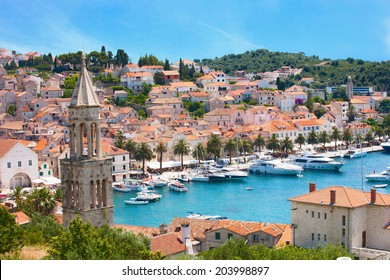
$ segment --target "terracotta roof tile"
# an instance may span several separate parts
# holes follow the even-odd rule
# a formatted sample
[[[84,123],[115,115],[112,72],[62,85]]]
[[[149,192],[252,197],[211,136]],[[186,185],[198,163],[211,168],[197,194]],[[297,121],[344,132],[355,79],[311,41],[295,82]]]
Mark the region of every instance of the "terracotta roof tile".
[[[176,232],[173,232],[157,236],[152,238],[151,241],[151,248],[152,252],[156,252],[160,251],[162,254],[166,255],[170,255],[175,254],[186,251],[186,247],[185,245],[180,239],[177,233]]]

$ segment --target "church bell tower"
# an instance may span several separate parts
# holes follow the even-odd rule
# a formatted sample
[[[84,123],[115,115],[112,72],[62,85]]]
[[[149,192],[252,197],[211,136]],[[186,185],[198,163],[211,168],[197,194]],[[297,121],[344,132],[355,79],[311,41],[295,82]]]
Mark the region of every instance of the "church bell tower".
[[[98,226],[105,224],[113,225],[113,216],[112,177],[112,158],[107,158],[102,156],[101,142],[101,129],[100,106],[98,98],[93,89],[92,82],[85,65],[85,54],[82,52],[82,65],[76,87],[72,96],[69,108],[70,152],[69,158],[61,159],[61,178],[63,190],[63,221],[65,226],[69,226],[71,220],[78,216],[85,222],[89,222],[91,225]]]

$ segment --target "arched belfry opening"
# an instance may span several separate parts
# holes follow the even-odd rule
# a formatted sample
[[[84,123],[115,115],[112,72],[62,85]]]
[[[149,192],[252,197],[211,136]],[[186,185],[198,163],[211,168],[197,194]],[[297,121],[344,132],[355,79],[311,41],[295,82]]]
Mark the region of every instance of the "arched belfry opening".
[[[78,215],[85,221],[97,226],[105,224],[113,225],[113,202],[111,185],[112,185],[112,158],[102,157],[101,140],[101,129],[100,104],[97,96],[93,89],[92,82],[87,70],[85,62],[85,54],[83,53],[80,73],[69,107],[70,139],[69,145],[70,149],[70,157],[61,160],[63,191],[63,217],[64,225],[68,226],[71,220]]]

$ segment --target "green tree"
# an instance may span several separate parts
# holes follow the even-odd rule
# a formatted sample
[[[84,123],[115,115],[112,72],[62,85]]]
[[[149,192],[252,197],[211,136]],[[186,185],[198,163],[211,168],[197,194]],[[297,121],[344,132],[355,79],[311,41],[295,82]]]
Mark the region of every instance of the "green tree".
[[[233,160],[231,160],[233,152],[237,150],[237,144],[233,139],[229,139],[224,145],[224,151],[229,154],[229,162],[231,165],[232,161]]]
[[[240,151],[244,154],[244,161],[246,161],[246,156],[247,154],[252,152],[253,151],[252,147],[253,147],[252,143],[248,140],[242,140],[241,143],[240,147]]]
[[[0,237],[1,235],[0,242],[0,255],[12,251],[18,251],[22,244],[22,232],[19,226],[16,224],[15,217],[9,213],[5,207],[0,207]]]
[[[52,213],[56,205],[56,201],[53,196],[47,188],[43,188],[39,189],[33,189],[33,190],[30,195],[27,196],[27,200],[32,206],[35,212],[37,212],[43,215],[48,215]],[[28,213],[26,214],[30,214],[32,213]]]
[[[287,136],[281,141],[280,146],[281,149],[284,153],[285,151],[286,158],[288,155],[288,153],[293,151],[294,145],[292,140]]]
[[[186,141],[185,139],[180,139],[175,143],[173,151],[174,155],[178,155],[180,156],[181,164],[181,170],[183,170],[183,161],[184,155],[188,155],[190,153],[190,149],[189,145]]]
[[[163,76],[162,73],[163,72],[156,72],[154,75],[154,83],[160,85],[165,85],[165,81]]]
[[[295,143],[298,144],[300,149],[301,149],[302,145],[304,145],[306,142],[305,136],[301,133],[300,132],[295,140]]]
[[[64,230],[63,226],[59,224],[56,220],[53,215],[46,216],[39,213],[33,213],[30,218],[30,222],[25,226],[23,228],[23,239],[27,245],[37,245],[35,244],[45,245],[49,243],[52,238],[57,236]]]
[[[118,130],[116,134],[116,142],[115,140],[114,145],[118,148],[123,149],[125,146],[125,136],[123,131],[122,130]]]
[[[267,149],[268,149],[272,150],[272,154],[274,154],[276,149],[277,151],[280,147],[280,144],[279,139],[278,139],[276,134],[273,133],[271,136],[271,137],[268,138],[267,143]]]
[[[159,253],[155,254],[150,251],[150,240],[142,235],[136,235],[130,232],[123,232],[121,229],[109,228],[106,224],[100,228],[94,227],[87,223],[83,223],[78,217],[71,221],[69,228],[60,233],[59,235],[51,240],[48,259],[57,260],[131,260],[162,259],[163,256]]]
[[[253,143],[254,146],[258,148],[258,152],[261,152],[262,146],[263,148],[266,144],[266,142],[264,138],[260,133],[255,139]]]
[[[78,76],[76,73],[75,75],[67,76],[65,77],[64,82],[64,88],[67,89],[74,89],[76,86],[77,81],[78,77]]]
[[[130,165],[130,169],[131,171],[132,162],[132,158],[135,154],[137,149],[137,144],[131,139],[130,139],[126,141],[124,149],[129,152],[129,159]]]
[[[323,131],[319,133],[318,138],[318,142],[322,144],[323,144],[324,149],[326,147],[326,143],[329,143],[330,142],[330,138],[327,132],[325,131]]]
[[[350,128],[348,128],[343,131],[342,140],[346,142],[347,146],[349,146],[353,139],[353,136]]]
[[[165,144],[163,142],[159,142],[156,148],[156,152],[158,153],[158,159],[160,163],[160,173],[162,173],[162,166],[163,158],[163,154],[167,152],[167,148]]]
[[[214,161],[216,162],[218,156],[219,158],[221,150],[223,144],[222,143],[221,137],[216,134],[212,134],[208,141],[207,142],[207,152],[212,155],[213,155]]]
[[[12,104],[10,105],[9,105],[6,112],[11,115],[14,116],[16,115],[16,106]]]
[[[368,143],[371,147],[374,140],[375,139],[372,131],[369,131],[365,134],[364,139],[367,143],[368,141]]]
[[[352,106],[352,105],[349,101],[348,105],[348,109],[347,113],[348,119],[349,122],[353,122],[355,120],[356,116],[356,111],[354,106]]]
[[[337,141],[342,139],[342,136],[339,130],[335,125],[332,129],[332,132],[330,136],[331,140],[335,141],[335,150],[337,150]]]
[[[162,69],[166,70],[170,70],[170,64],[168,59],[165,59],[164,68]]]
[[[327,112],[326,109],[322,108],[317,108],[313,110],[314,115],[318,118],[320,118]]]
[[[311,130],[308,135],[307,138],[307,143],[310,144],[317,144],[318,142],[318,136],[316,132],[314,131],[316,130]]]
[[[385,99],[383,100],[379,103],[379,107],[378,107],[377,111],[381,113],[386,114],[390,113],[390,101],[389,99]]]
[[[142,159],[142,169],[145,173],[145,162],[146,160],[150,161],[153,157],[153,152],[149,146],[149,145],[143,142],[143,143],[138,144],[137,147],[135,154],[135,156],[136,160],[141,161]]]
[[[195,148],[193,152],[192,153],[192,157],[198,160],[200,165],[200,163],[201,160],[205,160],[207,156],[207,152],[202,143],[198,143]]]

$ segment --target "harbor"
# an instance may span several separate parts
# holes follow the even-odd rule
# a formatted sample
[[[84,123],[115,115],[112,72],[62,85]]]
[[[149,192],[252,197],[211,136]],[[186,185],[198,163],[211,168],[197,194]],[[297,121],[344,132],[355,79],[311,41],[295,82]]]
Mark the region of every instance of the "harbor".
[[[114,217],[115,223],[157,227],[162,223],[168,223],[175,217],[186,217],[189,212],[205,215],[218,215],[227,217],[231,219],[251,221],[262,221],[282,223],[291,223],[291,212],[289,198],[306,193],[310,182],[316,182],[318,190],[333,185],[339,185],[368,191],[378,183],[368,181],[363,177],[375,171],[379,173],[386,169],[389,164],[390,155],[380,151],[381,147],[366,147],[367,156],[355,159],[343,158],[338,158],[334,160],[346,162],[340,171],[304,170],[301,176],[286,176],[255,174],[250,174],[244,180],[216,182],[191,182],[183,184],[188,188],[188,192],[175,192],[166,187],[155,188],[155,192],[162,195],[159,201],[145,205],[126,205],[123,201],[136,196],[136,192],[128,193],[114,192],[114,200],[115,208]],[[161,179],[171,179],[180,177],[181,172],[166,172],[155,176]],[[383,193],[390,193],[390,187],[376,189]],[[333,156],[329,152],[327,156]]]

